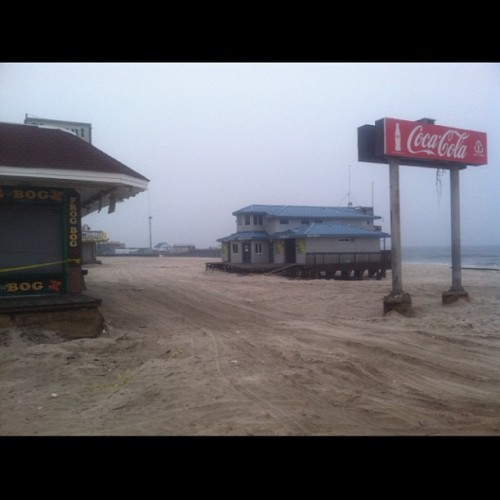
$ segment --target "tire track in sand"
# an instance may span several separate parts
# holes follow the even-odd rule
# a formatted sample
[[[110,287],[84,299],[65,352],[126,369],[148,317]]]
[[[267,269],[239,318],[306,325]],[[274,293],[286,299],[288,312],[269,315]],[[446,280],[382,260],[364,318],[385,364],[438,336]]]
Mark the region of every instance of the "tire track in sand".
[[[307,434],[307,429],[297,423],[289,413],[284,411],[258,396],[255,392],[250,390],[247,388],[243,389],[229,379],[223,372],[220,366],[219,359],[219,350],[216,338],[212,331],[205,328],[205,329],[210,335],[214,349],[217,371],[222,378],[231,388],[235,392],[246,399],[251,401],[260,408],[268,412],[269,414],[292,434],[298,433],[303,434]]]

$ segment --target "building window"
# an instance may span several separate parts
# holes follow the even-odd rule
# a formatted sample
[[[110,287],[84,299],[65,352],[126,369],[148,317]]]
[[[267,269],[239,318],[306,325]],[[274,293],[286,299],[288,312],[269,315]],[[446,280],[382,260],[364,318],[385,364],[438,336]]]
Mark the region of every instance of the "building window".
[[[245,225],[250,225],[250,215],[246,215],[245,218]]]
[[[241,216],[237,216],[237,225],[241,225],[242,223],[242,218]]]
[[[237,243],[233,243],[232,246],[232,253],[235,254],[239,253],[238,250],[238,245]]]
[[[289,224],[289,220],[285,219],[282,219],[278,222],[282,225],[286,225]]]
[[[259,243],[255,243],[255,253],[258,254],[262,254],[263,252],[262,247],[262,243],[258,242]]]
[[[253,219],[254,221],[254,225],[258,225],[261,226],[263,225],[263,220],[262,215],[254,215]]]
[[[311,222],[308,220],[302,220],[301,219],[300,224],[308,224]]]
[[[314,223],[323,223],[323,220],[315,220]]]

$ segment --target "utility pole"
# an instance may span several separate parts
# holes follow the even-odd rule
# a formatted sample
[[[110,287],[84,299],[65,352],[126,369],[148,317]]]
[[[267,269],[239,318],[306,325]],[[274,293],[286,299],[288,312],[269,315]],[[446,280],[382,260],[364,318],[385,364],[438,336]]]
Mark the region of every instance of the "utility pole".
[[[348,191],[347,196],[348,194],[348,207],[351,207],[352,205],[351,198],[350,200],[351,190],[351,167],[349,164],[348,171]]]
[[[151,219],[152,221],[152,216],[150,215],[148,216],[149,222],[149,248],[152,249],[152,224]]]

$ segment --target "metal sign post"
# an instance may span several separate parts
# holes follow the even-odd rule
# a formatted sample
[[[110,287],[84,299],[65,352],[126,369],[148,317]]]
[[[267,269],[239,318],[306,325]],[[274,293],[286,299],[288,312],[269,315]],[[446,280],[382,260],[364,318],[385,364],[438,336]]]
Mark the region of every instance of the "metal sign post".
[[[450,168],[450,194],[451,216],[451,251],[452,273],[452,285],[449,291],[442,293],[442,303],[447,304],[454,302],[460,298],[469,299],[468,293],[463,289],[461,279],[461,248],[460,225],[460,204],[459,181],[459,168]]]
[[[401,235],[400,212],[399,174],[399,163],[398,159],[394,158],[389,161],[390,191],[390,210],[391,232],[391,251],[392,273],[392,295],[398,295],[403,292],[402,285],[402,277],[401,264],[402,258]]]
[[[390,294],[384,298],[384,313],[394,310],[404,314],[408,312],[411,307],[411,296],[403,291],[402,282],[402,271],[401,267],[402,257],[401,234],[400,211],[399,169],[399,158],[389,158],[390,192],[391,237],[391,257],[392,279],[392,290]]]

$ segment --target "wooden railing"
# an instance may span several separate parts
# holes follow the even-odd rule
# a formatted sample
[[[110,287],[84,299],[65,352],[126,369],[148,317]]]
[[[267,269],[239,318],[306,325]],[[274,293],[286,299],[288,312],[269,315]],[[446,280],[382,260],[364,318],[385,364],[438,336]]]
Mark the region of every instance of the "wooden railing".
[[[338,253],[326,252],[320,252],[306,253],[306,264],[311,265],[326,265],[326,264],[342,266],[363,265],[367,265],[371,266],[378,265],[382,268],[387,269],[391,267],[390,251],[386,250],[376,252],[342,252]]]

